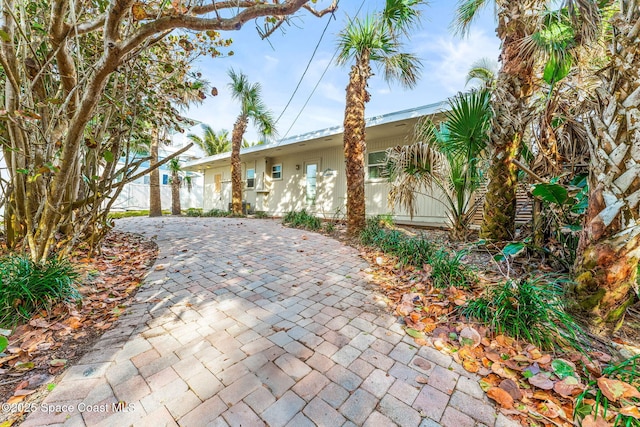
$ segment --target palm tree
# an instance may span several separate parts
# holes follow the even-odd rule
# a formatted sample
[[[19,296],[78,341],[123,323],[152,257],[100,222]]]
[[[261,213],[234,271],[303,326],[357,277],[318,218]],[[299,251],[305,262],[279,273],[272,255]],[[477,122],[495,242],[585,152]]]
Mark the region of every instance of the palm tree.
[[[470,222],[475,211],[473,192],[482,184],[481,163],[485,155],[488,139],[488,130],[491,120],[490,93],[486,88],[456,95],[449,100],[450,109],[445,112],[445,120],[438,128],[429,120],[423,120],[419,123],[416,133],[416,138],[419,142],[406,146],[395,147],[387,152],[387,164],[391,185],[389,196],[390,205],[400,204],[413,216],[416,210],[415,199],[417,194],[429,189],[437,188],[443,193],[451,227],[451,238],[463,240],[468,234]]]
[[[202,123],[203,133],[203,137],[193,134],[188,134],[187,137],[201,149],[203,150],[206,156],[211,156],[225,152],[231,151],[231,142],[229,138],[229,132],[223,129],[217,132],[210,126]]]
[[[384,69],[384,76],[387,81],[396,80],[408,88],[415,87],[421,63],[414,55],[402,52],[401,36],[406,34],[419,20],[419,12],[415,7],[425,2],[421,0],[387,0],[385,10],[380,14],[370,16],[362,20],[358,19],[351,21],[339,35],[337,63],[343,65],[353,62],[349,76],[349,82],[347,88],[344,124],[344,151],[346,162],[348,232],[353,235],[358,234],[365,224],[365,169],[364,154],[366,150],[365,131],[365,104],[371,98],[366,88],[368,80],[373,74],[370,66],[371,62],[378,64]]]
[[[233,99],[240,101],[241,105],[241,111],[234,125],[232,136],[231,171],[232,179],[232,211],[234,215],[242,215],[242,179],[241,174],[240,151],[244,134],[251,119],[262,135],[266,136],[275,134],[275,121],[272,113],[267,108],[261,98],[261,87],[259,83],[250,84],[246,75],[242,73],[237,73],[231,68],[228,73],[232,81],[229,85]]]
[[[639,164],[640,160],[640,81],[637,76],[640,65],[640,49],[637,40],[640,23],[640,9],[635,1],[623,0],[616,3],[620,10],[612,16],[608,35],[609,61],[600,74],[603,85],[597,90],[598,108],[588,118],[587,130],[590,150],[589,203],[576,262],[576,297],[581,306],[592,313],[595,321],[613,322],[621,318],[638,293],[637,272],[640,255],[640,215],[638,207],[640,200]]]
[[[495,88],[492,95],[493,121],[490,134],[491,162],[488,172],[489,181],[485,201],[483,222],[480,233],[482,237],[493,240],[511,240],[515,232],[517,169],[513,161],[519,154],[526,127],[530,119],[529,99],[533,93],[534,87],[535,61],[538,57],[536,51],[531,49],[523,49],[524,44],[535,32],[541,21],[539,13],[544,11],[550,0],[532,0],[528,2],[501,0],[461,0],[458,5],[454,26],[462,33],[466,32],[480,9],[490,3],[494,3],[498,21],[497,33],[502,42],[501,58],[501,67],[496,78]],[[575,26],[581,30],[580,39],[584,44],[594,39],[596,33],[593,26],[597,21],[597,8],[594,0],[566,0],[566,11],[582,25]]]
[[[248,148],[256,146],[260,146],[265,144],[265,140],[261,140],[256,142],[251,142],[245,139],[243,139],[242,146],[242,148]]]
[[[150,172],[149,177],[150,181],[149,186],[150,191],[149,206],[149,217],[155,217],[162,216],[161,196],[160,185],[160,176],[159,169],[155,168]],[[158,154],[159,150],[160,138],[158,129],[155,126],[152,130],[152,134],[150,146],[150,164],[155,165],[159,160]]]
[[[474,62],[467,73],[466,84],[473,83],[480,88],[484,88],[491,89],[495,86],[495,82],[498,63],[488,58],[484,57]]]
[[[182,181],[180,174],[181,170],[180,162],[178,158],[174,158],[169,161],[169,169],[171,173],[171,182],[172,204],[172,210],[171,208],[172,215],[181,215],[180,189]]]

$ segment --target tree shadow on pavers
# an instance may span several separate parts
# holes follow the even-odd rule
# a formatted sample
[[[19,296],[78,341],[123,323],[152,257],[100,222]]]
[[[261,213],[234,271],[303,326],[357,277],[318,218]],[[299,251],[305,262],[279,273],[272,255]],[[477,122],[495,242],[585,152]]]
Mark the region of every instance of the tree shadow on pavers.
[[[396,324],[393,316],[383,316],[362,270],[368,267],[354,249],[321,235],[281,227],[277,222],[261,221],[248,227],[245,219],[172,219],[153,222],[152,230],[143,230],[145,221],[132,219],[122,227],[155,237],[160,249],[157,261],[125,315],[69,373],[47,398],[48,402],[74,402],[79,398],[86,404],[123,402],[135,411],[107,411],[108,423],[150,420],[169,416],[186,424],[200,406],[207,404],[207,417],[218,417],[243,400],[251,413],[260,414],[266,401],[279,399],[313,370],[319,372],[337,387],[351,392],[362,383],[366,371],[376,368],[376,353],[382,355],[403,338],[399,326],[388,336],[389,328]],[[82,381],[98,380],[84,391]],[[377,350],[372,348],[373,341],[381,341]],[[271,397],[261,395],[265,388]],[[82,414],[86,423],[90,415]]]

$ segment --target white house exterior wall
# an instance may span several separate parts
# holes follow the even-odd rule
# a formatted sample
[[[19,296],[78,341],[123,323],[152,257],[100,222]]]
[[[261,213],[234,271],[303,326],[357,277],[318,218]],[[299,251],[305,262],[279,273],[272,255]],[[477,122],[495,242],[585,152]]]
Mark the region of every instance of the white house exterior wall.
[[[321,218],[328,219],[344,218],[346,214],[346,187],[344,155],[342,147],[332,147],[319,150],[310,150],[300,153],[267,157],[243,163],[243,181],[246,186],[246,171],[247,167],[256,169],[256,183],[253,189],[244,188],[243,199],[251,205],[252,210],[262,211],[274,216],[282,216],[290,211],[306,210]],[[437,198],[439,194],[434,192],[435,197],[419,196],[417,213],[412,220],[407,212],[397,207],[393,209],[388,205],[389,183],[384,179],[367,179],[365,185],[367,215],[392,214],[397,222],[411,222],[437,226],[445,225],[446,219],[446,212],[443,205]],[[230,167],[224,166],[205,169],[204,206],[205,211],[213,209],[227,210],[231,197]],[[306,163],[318,162],[317,187],[317,196],[314,204],[307,204],[306,199]],[[391,139],[368,141],[368,152],[382,151],[394,146],[408,143],[403,136]],[[282,164],[282,180],[271,180],[271,166]],[[222,186],[220,194],[214,192],[216,174],[222,175]]]

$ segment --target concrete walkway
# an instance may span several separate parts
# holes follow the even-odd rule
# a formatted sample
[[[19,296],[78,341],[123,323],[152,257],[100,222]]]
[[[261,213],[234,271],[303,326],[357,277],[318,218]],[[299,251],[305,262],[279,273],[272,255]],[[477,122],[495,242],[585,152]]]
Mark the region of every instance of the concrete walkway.
[[[159,259],[132,304],[115,328],[105,333],[88,354],[66,372],[62,380],[21,426],[65,425],[72,426],[259,426],[415,426],[498,427],[516,425],[494,409],[481,390],[474,375],[466,372],[448,356],[428,347],[417,348],[392,315],[387,315],[364,270],[369,266],[358,256],[358,251],[322,235],[283,227],[275,220],[196,218],[131,218],[118,221],[118,228],[154,238],[160,247]],[[415,381],[418,376],[429,378],[426,386]]]

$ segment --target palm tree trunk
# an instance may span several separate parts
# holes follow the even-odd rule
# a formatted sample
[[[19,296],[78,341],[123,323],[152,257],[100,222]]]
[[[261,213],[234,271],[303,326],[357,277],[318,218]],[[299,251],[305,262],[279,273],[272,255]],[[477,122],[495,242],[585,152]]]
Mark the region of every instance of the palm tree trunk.
[[[527,103],[533,89],[533,67],[521,58],[521,42],[528,33],[524,20],[528,16],[528,12],[522,2],[505,1],[499,6],[497,34],[504,44],[501,54],[502,67],[498,74],[496,85],[492,98],[493,117],[490,144],[492,152],[488,175],[489,181],[484,205],[483,222],[481,227],[480,236],[487,239],[499,241],[512,240],[515,233],[516,198],[517,182],[517,167],[511,162],[518,155],[528,120],[528,108]]]
[[[242,196],[243,190],[240,155],[240,149],[242,145],[242,139],[248,125],[248,118],[241,114],[235,122],[232,134],[231,172],[232,182],[232,211],[234,216],[242,216]]]
[[[159,168],[155,168],[150,173],[150,200],[149,217],[155,217],[162,216]],[[150,149],[150,164],[155,165],[158,161],[159,138],[158,131],[155,127],[152,131],[152,137]]]
[[[181,185],[181,179],[177,171],[172,171],[172,215],[181,215],[180,189]]]
[[[366,150],[365,131],[365,104],[370,99],[367,90],[367,81],[371,74],[368,57],[359,60],[351,69],[349,83],[347,87],[344,127],[344,152],[346,163],[347,200],[347,230],[350,235],[356,235],[364,228],[366,220],[365,203],[365,167],[364,154]]]
[[[604,84],[598,89],[599,109],[592,117],[587,127],[590,149],[589,203],[575,265],[576,273],[575,297],[581,308],[591,313],[593,323],[613,322],[621,318],[638,293],[637,272],[640,255],[640,213],[638,208],[640,200],[640,82],[638,71],[640,67],[640,50],[637,40],[640,24],[640,11],[634,2],[623,1],[622,12],[613,17],[612,24],[614,30],[610,54],[612,59],[602,76]]]

